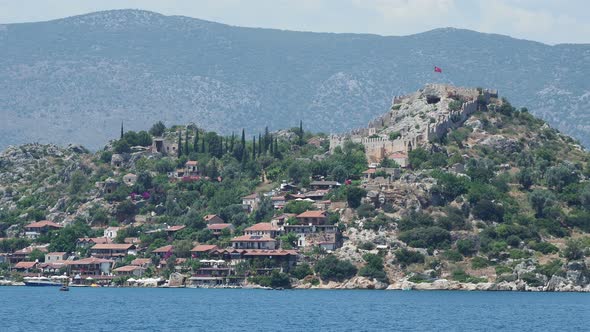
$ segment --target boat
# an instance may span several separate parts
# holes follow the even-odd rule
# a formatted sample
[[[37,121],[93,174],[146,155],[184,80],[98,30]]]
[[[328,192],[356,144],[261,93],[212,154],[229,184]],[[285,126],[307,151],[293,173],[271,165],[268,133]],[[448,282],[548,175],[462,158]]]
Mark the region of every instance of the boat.
[[[69,287],[66,285],[64,285],[60,287],[59,291],[69,291]]]
[[[42,286],[62,286],[61,282],[54,281],[46,277],[26,277],[23,279],[25,286],[37,286],[35,287]]]

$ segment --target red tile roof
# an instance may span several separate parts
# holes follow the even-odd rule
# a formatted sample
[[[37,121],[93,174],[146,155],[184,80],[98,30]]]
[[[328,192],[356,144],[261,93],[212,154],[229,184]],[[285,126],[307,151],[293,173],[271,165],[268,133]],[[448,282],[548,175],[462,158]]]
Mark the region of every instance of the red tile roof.
[[[245,229],[245,231],[276,231],[279,229],[275,226],[274,226],[270,223],[257,223]]]
[[[255,193],[242,197],[242,199],[256,199],[258,196],[258,194]]]
[[[66,252],[51,252],[46,254],[47,255],[57,255],[62,256],[66,255]]]
[[[93,250],[97,249],[112,250],[127,250],[131,249],[135,247],[133,244],[129,244],[123,243],[125,244],[105,243],[98,243],[100,244],[96,244],[90,249]]]
[[[149,258],[137,258],[132,261],[131,260],[131,265],[147,265],[152,263],[152,260]]]
[[[194,247],[191,251],[192,252],[206,252],[214,250],[219,249],[216,245],[205,245],[201,244]]]
[[[155,253],[166,253],[170,252],[174,250],[174,246],[172,245],[167,245],[156,249],[151,252]]]
[[[171,232],[173,232],[181,230],[185,228],[187,226],[181,225],[174,225],[176,226],[171,226],[166,229],[166,231]]]
[[[260,236],[254,235],[241,235],[243,236],[239,236],[232,239],[231,242],[276,242],[276,240],[269,237]]]
[[[219,218],[219,219],[223,220],[222,218],[215,214],[209,214],[211,215],[206,215],[204,218],[205,221],[209,221],[215,218]]]
[[[131,272],[140,269],[142,270],[145,269],[139,266],[133,265],[126,265],[128,266],[123,266],[115,269],[112,271],[117,272]]]
[[[82,259],[78,260],[70,261],[65,261],[67,265],[90,265],[104,263],[113,263],[113,261],[111,260],[103,259],[94,257],[90,257]]]
[[[326,212],[324,211],[315,211],[309,210],[297,215],[297,218],[322,218],[326,217]]]
[[[112,243],[112,241],[110,238],[102,237],[96,237],[92,238],[86,237],[82,237],[84,238],[79,238],[78,237],[77,242],[92,242],[96,244],[99,244]]]
[[[64,227],[54,222],[47,220],[41,220],[43,221],[34,222],[29,224],[24,227],[27,228],[39,228],[48,227],[56,228],[60,228]]]
[[[35,267],[37,264],[37,262],[33,262],[21,261],[22,262],[18,262],[14,267],[14,268],[19,269],[29,269]]]
[[[248,250],[243,254],[246,256],[278,256],[297,255],[299,251],[293,250]]]
[[[371,168],[363,172],[363,174],[372,174],[376,173],[376,169],[375,168]]]
[[[207,225],[207,229],[212,230],[222,230],[228,228],[232,226],[232,224],[228,223],[218,223],[220,224],[215,224]]]
[[[194,166],[198,165],[198,161],[188,161],[184,164],[187,166]]]

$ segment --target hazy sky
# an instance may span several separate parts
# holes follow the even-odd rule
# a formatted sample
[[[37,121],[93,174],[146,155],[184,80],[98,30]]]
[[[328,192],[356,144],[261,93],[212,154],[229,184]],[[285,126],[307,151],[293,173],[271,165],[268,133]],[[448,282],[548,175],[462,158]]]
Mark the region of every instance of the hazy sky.
[[[102,10],[128,8],[136,8],[154,11],[169,15],[182,15],[241,26],[325,32],[343,32],[372,33],[384,35],[405,35],[442,27],[455,27],[502,34],[553,44],[558,43],[590,43],[590,0],[308,0],[93,0],[0,0],[0,23],[26,22],[47,20]]]

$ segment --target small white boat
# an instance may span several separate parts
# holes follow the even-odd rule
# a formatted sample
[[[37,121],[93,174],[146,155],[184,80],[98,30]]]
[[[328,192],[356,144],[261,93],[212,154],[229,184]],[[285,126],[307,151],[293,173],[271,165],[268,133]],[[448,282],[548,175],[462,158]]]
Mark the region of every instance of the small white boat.
[[[26,277],[23,279],[25,286],[38,286],[36,287],[43,286],[62,286],[61,282],[54,281],[46,277]]]

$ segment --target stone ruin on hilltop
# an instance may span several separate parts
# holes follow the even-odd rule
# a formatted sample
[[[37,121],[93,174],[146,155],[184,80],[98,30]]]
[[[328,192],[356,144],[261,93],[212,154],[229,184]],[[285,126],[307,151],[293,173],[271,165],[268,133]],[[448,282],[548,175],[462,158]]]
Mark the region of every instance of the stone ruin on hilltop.
[[[393,98],[392,105],[388,112],[369,122],[368,127],[354,130],[343,135],[331,135],[330,140],[330,150],[331,154],[338,146],[342,147],[347,140],[364,145],[367,158],[370,163],[378,163],[387,158],[394,160],[404,168],[407,164],[408,153],[414,148],[425,145],[430,141],[441,137],[450,129],[456,128],[464,122],[468,117],[479,109],[480,105],[486,105],[491,98],[497,98],[498,94],[496,90],[457,87],[443,84],[429,84],[412,94]]]

